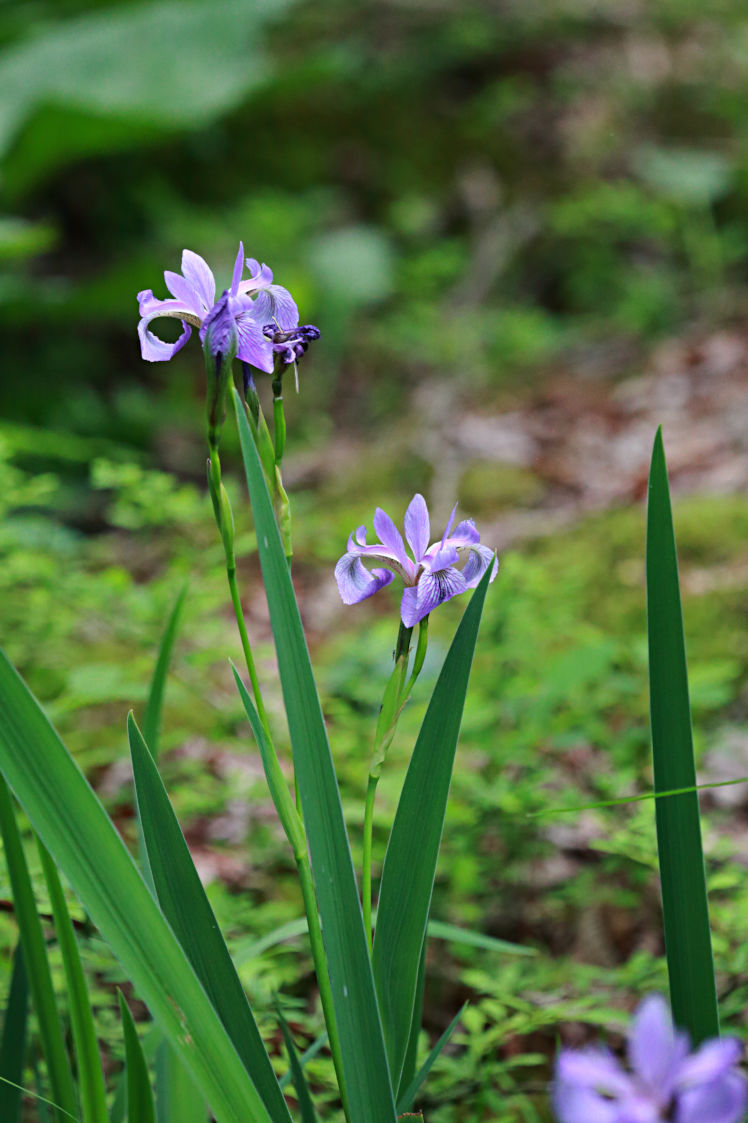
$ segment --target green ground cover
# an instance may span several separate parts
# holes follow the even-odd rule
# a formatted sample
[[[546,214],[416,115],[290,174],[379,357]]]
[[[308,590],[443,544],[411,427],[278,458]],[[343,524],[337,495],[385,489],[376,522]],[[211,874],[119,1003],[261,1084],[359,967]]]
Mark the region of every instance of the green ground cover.
[[[638,506],[586,519],[567,531],[507,551],[487,605],[465,716],[436,887],[435,917],[536,951],[531,957],[431,940],[425,1023],[435,1038],[464,1001],[470,1002],[452,1045],[434,1071],[424,1103],[429,1120],[543,1120],[548,1063],[562,1026],[576,1022],[615,1028],[627,998],[665,984],[656,878],[653,810],[649,801],[564,815],[543,811],[634,795],[650,788],[642,559],[643,511]],[[292,860],[278,828],[225,658],[238,646],[228,614],[207,497],[191,484],[117,460],[94,460],[87,485],[81,476],[76,500],[98,505],[106,529],[94,536],[76,533],[58,515],[65,471],[49,450],[47,473],[32,472],[14,429],[4,438],[0,626],[9,650],[131,841],[134,834],[124,723],[127,708],[142,706],[164,617],[185,578],[190,590],[167,695],[162,753],[165,778],[264,1029],[283,1068],[272,1003],[279,990],[301,1044],[312,1041],[321,1026],[303,935],[280,939],[301,913]],[[745,614],[748,505],[743,498],[692,498],[677,505],[698,759],[705,779],[713,779],[717,749],[744,736],[748,649],[735,621]],[[336,613],[328,634],[315,637],[314,653],[354,849],[358,851],[370,733],[394,638],[394,607],[381,599]],[[729,1029],[748,998],[741,918],[747,903],[737,812],[707,796],[706,842],[720,991]],[[456,602],[435,615],[431,655],[389,757],[377,804],[380,829],[391,818],[398,784],[439,661],[462,607]],[[311,606],[330,575],[341,541],[324,499],[303,493],[299,504],[319,555],[312,564],[299,557],[299,583]],[[95,974],[100,1030],[114,1072],[120,1051],[113,986],[119,972],[98,939],[83,939],[88,965]],[[255,607],[259,589],[248,516],[236,487],[241,539],[249,556],[241,569],[246,600]],[[261,616],[253,611],[272,713],[280,707]],[[323,1099],[333,1073],[323,1054],[309,1066]],[[1,928],[6,972],[15,924],[5,913]],[[258,942],[275,933],[278,941],[260,959]]]

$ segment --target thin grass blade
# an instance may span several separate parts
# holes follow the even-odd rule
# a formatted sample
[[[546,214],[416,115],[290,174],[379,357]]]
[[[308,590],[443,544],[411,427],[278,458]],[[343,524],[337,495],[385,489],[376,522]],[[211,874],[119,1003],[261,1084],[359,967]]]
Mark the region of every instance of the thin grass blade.
[[[418,1093],[435,1062],[450,1039],[468,1004],[466,1002],[454,1017],[430,1052],[425,1062],[398,1100],[397,1107],[399,1115],[409,1112]]]
[[[288,1056],[291,1075],[299,1106],[302,1123],[318,1123],[317,1116],[311,1095],[289,1026],[281,1011],[277,1008],[277,1014]]]
[[[61,951],[67,984],[69,1009],[77,1066],[77,1080],[80,1097],[82,1123],[108,1123],[105,1082],[91,1004],[78,947],[58,871],[45,848],[39,843],[38,847],[43,871],[48,889],[58,943]]]
[[[56,1119],[61,1123],[65,1120],[64,1112],[77,1117],[78,1107],[47,955],[44,934],[37,910],[31,881],[11,796],[6,781],[0,776],[0,825],[20,936],[42,1048],[47,1065],[50,1088],[50,1097],[62,1110],[56,1110]]]
[[[27,1040],[29,991],[22,946],[19,941],[14,953],[11,979],[3,1023],[3,1031],[0,1040],[0,1089],[0,1119],[8,1123],[19,1123],[22,1104],[22,1094],[20,1087],[23,1082]]]
[[[139,815],[158,902],[195,971],[275,1123],[290,1123],[290,1115],[246,996],[200,879],[155,763],[131,713],[128,718],[128,730]]]
[[[328,1042],[328,1033],[325,1031],[317,1037],[299,1058],[299,1062],[302,1068],[320,1052]],[[290,1068],[284,1073],[279,1082],[282,1088],[286,1088],[292,1083],[292,1073]]]
[[[276,651],[311,862],[314,877],[340,1041],[351,1123],[395,1123],[395,1105],[363,922],[363,918],[338,787],[321,708],[294,591],[261,464],[239,396],[234,392],[240,439]]]
[[[126,1081],[127,1093],[127,1123],[155,1123],[155,1106],[148,1068],[132,1014],[120,991],[119,1000],[125,1048]]]
[[[268,1123],[270,1116],[186,957],[104,809],[25,684],[0,651],[0,767],[25,810],[34,829],[78,897],[205,1096],[219,1123]]]
[[[651,723],[655,793],[694,786],[696,781],[684,634],[675,539],[662,434],[658,429],[654,444],[649,481],[646,558]],[[688,1031],[694,1044],[720,1033],[697,792],[691,792],[657,799],[655,807],[666,947],[672,1010],[675,1023]]]
[[[372,960],[393,1081],[399,1086],[413,1019],[420,959],[426,931],[436,868],[465,697],[483,606],[492,568],[489,564],[466,609],[440,672],[409,764],[389,838],[383,866]]]
[[[162,709],[168,671],[181,616],[187,593],[187,585],[185,585],[178,595],[169,618],[162,638],[143,717],[143,735],[153,757],[157,761],[160,736]]]

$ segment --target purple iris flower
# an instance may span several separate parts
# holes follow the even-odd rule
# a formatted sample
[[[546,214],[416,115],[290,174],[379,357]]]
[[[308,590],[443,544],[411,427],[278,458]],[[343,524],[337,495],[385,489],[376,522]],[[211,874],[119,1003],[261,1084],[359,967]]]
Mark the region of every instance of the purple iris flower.
[[[199,329],[200,341],[204,340],[207,327],[218,311],[216,299],[216,285],[213,273],[202,257],[188,249],[182,254],[182,274],[165,271],[164,280],[173,299],[158,300],[150,289],[138,293],[138,300],[141,319],[138,326],[142,356],[146,361],[168,361],[185,345],[194,326]],[[274,346],[263,329],[271,320],[277,331],[288,332],[297,328],[299,318],[297,306],[286,289],[274,283],[271,269],[252,258],[246,259],[251,278],[242,281],[245,260],[243,246],[240,242],[231,285],[217,303],[227,302],[220,310],[221,319],[225,321],[227,312],[233,322],[236,333],[236,355],[240,360],[268,373],[274,370]],[[157,337],[150,329],[151,322],[159,317],[176,318],[182,322],[183,331],[176,343],[167,343]],[[224,329],[220,335],[224,337],[228,334]]]
[[[742,1123],[748,1104],[748,1081],[736,1067],[742,1053],[741,1044],[733,1038],[707,1040],[691,1054],[687,1034],[674,1028],[667,1004],[660,995],[652,995],[641,1003],[634,1017],[628,1045],[629,1074],[608,1049],[562,1050],[558,1058],[554,1088],[554,1110],[560,1123]]]
[[[498,564],[491,549],[480,543],[480,536],[472,519],[461,522],[452,530],[457,507],[453,510],[441,540],[429,545],[430,523],[427,505],[422,495],[416,494],[406,510],[404,522],[405,535],[413,557],[408,555],[400,532],[388,515],[378,507],[372,523],[380,541],[372,545],[366,545],[366,528],[362,525],[349,538],[346,552],[335,567],[335,575],[342,600],[346,604],[357,603],[371,596],[394,579],[396,572],[405,584],[401,605],[401,618],[405,627],[413,627],[440,604],[476,585],[493,558],[492,582],[496,576]],[[362,560],[382,563],[382,567],[366,568]]]

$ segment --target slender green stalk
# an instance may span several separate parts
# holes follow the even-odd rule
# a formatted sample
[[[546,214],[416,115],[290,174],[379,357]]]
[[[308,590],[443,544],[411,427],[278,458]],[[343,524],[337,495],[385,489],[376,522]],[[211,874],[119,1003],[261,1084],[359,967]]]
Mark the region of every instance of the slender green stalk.
[[[422,668],[426,655],[428,632],[428,616],[420,622],[417,646],[410,678],[406,681],[412,629],[400,623],[394,654],[395,667],[386,686],[378,721],[366,790],[363,835],[362,897],[364,924],[370,953],[372,949],[372,876],[373,814],[376,789],[386,755],[394,736],[400,715]]]
[[[220,460],[217,447],[214,443],[210,448],[209,471],[209,484],[216,522],[223,541],[228,584],[245,662],[256,706],[263,725],[269,737],[269,725],[245,621],[236,578],[236,563],[234,549],[234,535],[233,516],[227,493],[222,482]]]

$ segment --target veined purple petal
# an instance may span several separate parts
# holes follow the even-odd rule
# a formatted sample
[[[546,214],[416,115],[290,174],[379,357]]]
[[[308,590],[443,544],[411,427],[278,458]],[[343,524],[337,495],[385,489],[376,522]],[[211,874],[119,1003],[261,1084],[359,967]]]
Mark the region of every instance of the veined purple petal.
[[[682,1056],[682,1048],[677,1040],[669,1009],[661,995],[651,995],[640,1004],[634,1017],[628,1047],[629,1061],[634,1072],[645,1087],[655,1096],[666,1102],[672,1090],[676,1063]]]
[[[675,1116],[675,1123],[736,1123],[743,1123],[748,1105],[748,1084],[744,1075],[736,1070],[723,1074],[719,1079],[684,1092],[679,1096]]]
[[[405,587],[401,604],[401,618],[405,627],[412,627],[430,613],[434,608],[466,590],[466,585],[462,573],[453,566],[432,573],[428,571],[422,572],[415,587]]]
[[[362,563],[359,557],[349,554],[345,554],[339,560],[335,568],[335,577],[341,598],[345,604],[350,605],[357,603],[373,595],[393,580],[394,574],[386,569],[379,568],[369,571]]]
[[[678,1091],[700,1084],[708,1083],[719,1078],[739,1061],[743,1051],[741,1043],[736,1038],[711,1039],[703,1043],[693,1055],[689,1056],[679,1065],[675,1084]]]
[[[493,550],[486,546],[479,543],[468,548],[468,557],[462,568],[462,572],[468,587],[473,588],[477,586],[487,567],[493,561],[493,567],[489,582],[493,582],[498,572],[498,560]]]
[[[261,324],[274,323],[284,332],[297,326],[299,322],[299,313],[296,304],[288,291],[281,286],[272,284],[258,293],[254,300],[254,313]]]
[[[200,296],[204,303],[207,311],[215,303],[216,287],[214,275],[205,261],[201,256],[189,250],[184,250],[182,256],[182,273]]]
[[[398,560],[405,569],[412,568],[412,564],[408,565],[409,561],[401,534],[391,518],[381,508],[377,507],[374,515],[373,522],[374,529],[381,542]]]
[[[405,536],[413,553],[416,563],[420,563],[429,545],[430,531],[430,523],[427,505],[423,496],[418,492],[410,502],[406,511],[404,521]]]
[[[239,313],[236,318],[236,326],[239,342],[237,353],[238,358],[267,373],[272,373],[274,368],[272,346],[263,334],[261,321],[257,319],[254,313],[254,309],[250,307]]]
[[[244,266],[244,250],[243,243],[240,242],[237,256],[235,262],[233,273],[232,282],[230,290],[232,296],[237,296]]]
[[[167,288],[176,299],[192,311],[195,316],[202,320],[210,308],[205,304],[199,291],[181,274],[170,271],[164,271],[164,277]]]

